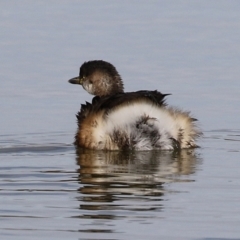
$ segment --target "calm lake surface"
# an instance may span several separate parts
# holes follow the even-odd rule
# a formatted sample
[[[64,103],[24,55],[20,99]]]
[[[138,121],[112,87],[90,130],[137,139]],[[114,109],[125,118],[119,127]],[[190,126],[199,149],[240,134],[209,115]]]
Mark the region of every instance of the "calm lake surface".
[[[225,240],[240,239],[240,54],[240,1],[109,1],[31,1],[0,1],[0,4],[0,177],[0,239],[20,239],[155,239],[168,239]],[[76,128],[75,114],[80,109],[80,104],[91,100],[91,96],[80,87],[68,84],[67,80],[78,75],[79,67],[85,60],[101,59],[114,63],[124,80],[126,91],[150,89],[173,94],[166,99],[169,104],[188,110],[197,118],[204,135],[199,141],[200,149],[177,152],[157,151],[135,152],[107,152],[76,149],[72,144]]]

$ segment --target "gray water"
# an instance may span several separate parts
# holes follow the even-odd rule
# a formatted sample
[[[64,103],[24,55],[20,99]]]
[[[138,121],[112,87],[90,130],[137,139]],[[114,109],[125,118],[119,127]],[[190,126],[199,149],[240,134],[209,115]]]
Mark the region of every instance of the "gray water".
[[[0,158],[0,239],[175,239],[240,239],[240,109],[240,1],[83,1],[21,1],[0,1],[0,4]],[[204,135],[199,142],[200,148],[181,152],[109,152],[76,150],[72,144],[76,128],[75,115],[81,104],[92,99],[81,87],[68,84],[67,79],[78,75],[79,67],[86,60],[101,59],[111,62],[116,66],[124,80],[126,92],[144,89],[157,89],[164,93],[173,93],[166,101],[170,104],[190,111],[197,118]]]

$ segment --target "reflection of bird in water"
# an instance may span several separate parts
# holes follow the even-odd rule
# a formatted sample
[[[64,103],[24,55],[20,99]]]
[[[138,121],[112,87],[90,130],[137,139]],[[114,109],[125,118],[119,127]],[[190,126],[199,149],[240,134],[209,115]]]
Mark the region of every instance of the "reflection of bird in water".
[[[163,184],[169,182],[184,181],[182,176],[194,173],[199,159],[194,150],[184,150],[175,152],[161,151],[144,151],[140,152],[120,151],[97,151],[82,149],[77,149],[77,162],[80,166],[79,171],[79,182],[82,186],[80,190],[82,194],[99,194],[107,196],[109,201],[109,196],[125,194],[151,196],[161,196],[164,192]]]
[[[80,68],[79,76],[69,80],[70,83],[82,85],[84,89],[95,96],[91,104],[87,103],[81,107],[81,111],[77,114],[78,124],[78,130],[75,139],[75,144],[80,147],[103,150],[112,150],[133,149],[137,150],[168,149],[179,149],[197,147],[195,142],[200,133],[195,124],[196,119],[192,118],[188,112],[184,112],[176,108],[168,107],[165,102],[165,96],[169,94],[162,94],[157,91],[149,91],[145,90],[141,91],[124,93],[122,79],[114,66],[108,62],[95,60],[84,63]]]

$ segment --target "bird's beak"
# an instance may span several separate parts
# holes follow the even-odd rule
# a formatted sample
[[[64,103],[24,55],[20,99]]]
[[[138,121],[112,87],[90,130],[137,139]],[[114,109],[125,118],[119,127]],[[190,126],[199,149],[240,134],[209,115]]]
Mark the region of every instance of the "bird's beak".
[[[83,81],[83,79],[78,76],[79,77],[75,77],[67,81],[70,83],[73,84],[78,84],[82,85]]]

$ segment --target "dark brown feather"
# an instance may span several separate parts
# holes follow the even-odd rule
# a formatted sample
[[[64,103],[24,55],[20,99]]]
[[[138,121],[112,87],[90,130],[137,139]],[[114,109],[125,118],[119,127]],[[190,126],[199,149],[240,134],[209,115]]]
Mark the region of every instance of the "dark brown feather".
[[[171,94],[163,94],[157,91],[149,91],[141,90],[143,91],[131,92],[123,93],[119,93],[114,95],[101,97],[97,96],[92,99],[92,104],[86,102],[86,104],[82,104],[81,107],[80,112],[78,112],[77,116],[78,122],[82,122],[80,121],[85,118],[90,112],[95,112],[95,113],[99,111],[104,110],[107,112],[111,110],[120,105],[127,103],[132,103],[140,100],[144,101],[148,101],[155,105],[162,106],[166,106],[165,99],[166,96]]]

